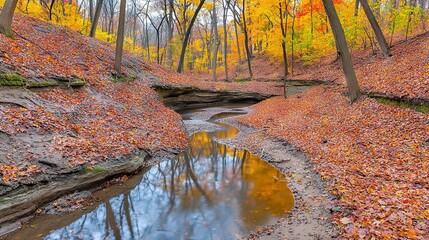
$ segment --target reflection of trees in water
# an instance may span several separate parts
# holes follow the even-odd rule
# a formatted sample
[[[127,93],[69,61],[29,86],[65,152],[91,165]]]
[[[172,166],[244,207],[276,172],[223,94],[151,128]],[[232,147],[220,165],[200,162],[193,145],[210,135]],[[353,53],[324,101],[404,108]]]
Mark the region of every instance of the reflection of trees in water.
[[[233,129],[213,133],[197,133],[191,136],[191,142],[188,150],[177,159],[167,160],[155,166],[144,175],[140,184],[131,191],[127,191],[120,196],[111,199],[92,212],[85,215],[70,225],[55,232],[50,237],[54,239],[63,239],[78,235],[82,238],[150,239],[193,238],[230,238],[232,234],[247,232],[248,225],[257,224],[263,224],[271,215],[269,211],[261,211],[268,206],[273,209],[271,202],[279,205],[282,213],[285,209],[285,205],[281,203],[285,194],[279,193],[280,199],[273,199],[273,192],[284,192],[286,185],[269,186],[271,175],[279,175],[277,171],[245,150],[233,148],[218,143],[212,138],[227,138],[238,133]]]

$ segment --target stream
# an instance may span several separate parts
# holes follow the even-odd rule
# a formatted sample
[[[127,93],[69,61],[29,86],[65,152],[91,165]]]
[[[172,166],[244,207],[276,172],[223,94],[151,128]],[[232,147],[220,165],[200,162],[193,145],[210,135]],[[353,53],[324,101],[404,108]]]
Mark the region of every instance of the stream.
[[[190,137],[190,143],[187,150],[174,159],[167,159],[129,178],[124,184],[116,185],[94,192],[91,198],[100,200],[83,209],[62,215],[40,215],[33,218],[19,230],[6,237],[6,239],[203,239],[236,239],[246,235],[259,227],[275,222],[293,207],[294,202],[292,194],[288,188],[285,176],[260,158],[245,150],[218,143],[216,139],[233,138],[240,130],[217,120],[234,115],[242,114],[241,109],[234,108],[232,112],[220,110],[209,119],[194,119],[194,114],[204,112],[208,109],[188,110],[182,114],[185,122],[197,121],[203,124],[211,124],[214,128],[195,132]]]

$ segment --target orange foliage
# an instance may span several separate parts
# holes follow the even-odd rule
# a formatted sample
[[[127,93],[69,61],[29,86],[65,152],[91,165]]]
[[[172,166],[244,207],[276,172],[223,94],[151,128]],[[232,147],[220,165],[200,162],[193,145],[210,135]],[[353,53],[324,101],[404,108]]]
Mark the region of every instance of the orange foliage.
[[[365,97],[351,107],[340,91],[331,89],[325,90],[319,86],[298,97],[291,97],[287,99],[280,97],[270,99],[256,105],[250,116],[240,117],[238,121],[255,127],[274,137],[285,140],[307,153],[316,165],[316,169],[323,177],[328,179],[333,193],[339,196],[339,204],[344,210],[334,214],[333,220],[341,229],[345,238],[370,238],[380,239],[388,236],[395,239],[402,237],[428,239],[429,206],[427,205],[429,193],[429,167],[429,150],[427,141],[429,137],[429,116],[412,110],[383,105],[374,100]]]
[[[166,107],[159,101],[156,92],[150,88],[150,81],[141,74],[142,69],[148,71],[149,67],[141,59],[126,52],[123,62],[125,76],[136,76],[136,81],[125,83],[114,83],[113,70],[114,49],[108,44],[50,24],[45,22],[20,15],[15,15],[14,28],[18,36],[13,40],[0,34],[0,48],[5,57],[0,57],[0,66],[15,70],[30,80],[41,81],[57,78],[68,79],[77,78],[84,79],[89,86],[77,90],[57,88],[36,92],[43,104],[33,109],[21,108],[5,105],[0,105],[0,130],[13,137],[20,134],[37,135],[48,135],[46,146],[47,154],[61,155],[71,167],[87,163],[91,164],[135,153],[140,149],[155,151],[162,149],[180,149],[186,146],[186,135],[182,127],[180,115]],[[37,167],[21,167],[3,164],[0,169],[4,180],[13,180],[25,177],[29,174],[37,171],[38,159],[45,156],[34,156],[25,160],[32,163]],[[22,161],[14,158],[11,162]]]

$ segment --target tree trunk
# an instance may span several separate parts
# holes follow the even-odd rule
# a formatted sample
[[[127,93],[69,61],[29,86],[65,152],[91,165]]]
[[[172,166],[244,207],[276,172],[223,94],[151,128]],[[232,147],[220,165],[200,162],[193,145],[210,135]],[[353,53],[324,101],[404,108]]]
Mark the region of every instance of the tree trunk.
[[[169,2],[168,22],[168,28],[167,47],[167,65],[170,67],[172,67],[172,56],[173,54],[172,43],[174,26],[173,20],[173,16],[174,0],[168,0]]]
[[[360,1],[361,0],[355,0],[354,17],[355,15],[355,17],[358,16]]]
[[[291,74],[293,77],[293,73],[294,57],[294,44],[295,30],[295,26],[296,12],[295,14],[296,8],[296,0],[294,0],[293,4],[292,17],[291,41]]]
[[[94,17],[93,12],[94,14],[93,5],[93,0],[89,0],[89,17],[91,22],[93,22],[93,15]]]
[[[287,34],[285,28],[283,20],[284,16],[281,2],[279,2],[279,10],[280,20],[280,24],[282,35],[282,42],[281,44],[282,48],[283,62],[284,68],[283,81],[284,97],[286,98],[287,97],[287,93],[286,78],[288,74],[287,51],[286,53],[286,38]],[[287,8],[287,4],[285,7]]]
[[[115,63],[114,68],[118,75],[121,75],[122,55],[124,38],[125,26],[125,22],[126,4],[126,0],[121,0],[120,3],[119,21],[118,25],[118,29],[116,45]]]
[[[0,33],[1,33],[7,36],[12,37],[13,35],[12,28],[11,30],[11,25],[14,13],[18,0],[6,0],[6,1],[0,14]]]
[[[213,11],[213,21],[214,39],[213,53],[212,66],[212,77],[215,82],[216,80],[217,60],[217,56],[219,43],[219,38],[217,22],[217,21],[216,2],[214,0]]]
[[[101,11],[102,6],[103,4],[103,0],[97,0],[96,7],[92,23],[90,31],[89,37],[94,37],[95,35],[96,29],[98,22]]]
[[[238,31],[237,23],[234,19],[234,27],[235,31],[236,41],[238,56],[238,63],[240,64],[242,60],[241,55],[240,45]]]
[[[353,66],[347,44],[343,28],[342,27],[336,11],[333,4],[333,0],[322,0],[327,15],[333,32],[337,48],[338,53],[341,60],[343,70],[346,80],[349,92],[350,103],[352,103],[358,99],[361,94],[359,86],[355,72]]]
[[[228,81],[228,66],[227,62],[228,52],[227,31],[227,19],[228,9],[227,4],[224,4],[223,7],[223,23],[224,41],[224,60],[225,76],[225,80]],[[222,3],[224,3],[223,0]]]
[[[360,0],[360,2],[362,6],[376,36],[378,42],[381,48],[383,54],[386,58],[390,56],[389,48],[383,33],[377,21],[376,20],[374,15],[370,8],[368,3],[367,0]]]
[[[51,2],[49,8],[49,20],[52,20],[53,8],[55,1],[56,0],[51,0]]]
[[[286,38],[287,34],[285,28],[283,19],[284,19],[283,15],[283,11],[281,2],[279,2],[279,8],[280,20],[280,24],[282,35],[282,44],[281,42],[282,47],[283,63],[284,67],[284,71],[283,76],[285,80],[288,73],[288,65],[287,61],[286,42]]]
[[[250,77],[252,80],[253,76],[251,65],[251,54],[249,48],[249,42],[247,26],[245,14],[245,0],[242,1],[243,5],[243,29],[245,37],[245,48],[247,57],[247,61],[249,72]]]
[[[178,68],[177,72],[181,73],[183,70],[184,61],[186,49],[191,32],[193,25],[196,19],[198,14],[202,7],[205,1],[206,0],[200,0],[200,2],[194,14],[188,27],[187,28],[182,44],[182,48],[178,66]]]

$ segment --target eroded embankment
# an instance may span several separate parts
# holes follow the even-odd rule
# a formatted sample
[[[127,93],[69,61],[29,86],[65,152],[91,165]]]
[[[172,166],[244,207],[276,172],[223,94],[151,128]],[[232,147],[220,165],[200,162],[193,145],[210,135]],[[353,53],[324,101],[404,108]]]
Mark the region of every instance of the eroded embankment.
[[[429,145],[429,116],[414,110],[385,105],[367,97],[363,97],[351,106],[342,93],[343,89],[315,87],[306,93],[285,99],[277,97],[264,101],[254,106],[254,110],[248,117],[239,117],[237,122],[254,127],[271,138],[276,138],[294,145],[311,159],[318,173],[329,182],[330,191],[338,197],[332,220],[340,230],[341,235],[347,238],[383,238],[389,236],[396,238],[427,239],[429,231],[428,181]],[[247,141],[257,149],[261,140],[256,137]]]
[[[72,191],[91,187],[116,176],[135,172],[142,168],[149,155],[156,155],[163,151],[174,152],[184,148],[187,141],[185,132],[179,115],[162,104],[153,90],[136,81],[132,83],[115,84],[113,83],[95,87],[85,87],[80,89],[62,88],[52,88],[34,92],[21,88],[1,88],[0,93],[0,137],[2,141],[0,156],[0,198],[2,203],[0,207],[0,222],[12,221],[32,212],[43,204]]]
[[[186,137],[180,116],[162,104],[152,90],[137,82],[112,84],[110,89],[106,86],[76,88],[53,88],[31,91],[21,88],[3,88],[0,92],[0,108],[4,114],[0,118],[3,122],[3,129],[0,135],[4,141],[2,156],[3,178],[1,187],[2,201],[0,222],[11,222],[31,213],[44,204],[70,192],[91,188],[116,176],[133,173],[141,169],[144,164],[152,164],[145,161],[150,155],[163,156],[168,152],[178,153],[185,146]],[[234,98],[234,102],[255,102],[266,97],[256,94],[219,92],[184,88],[175,88],[175,91],[183,91],[194,96],[204,96],[199,98],[194,98],[193,103],[183,102],[180,93],[172,103],[195,105],[206,105],[207,94],[212,95],[211,104],[222,104],[224,99]],[[222,97],[216,102],[216,95]]]
[[[332,212],[336,211],[335,203],[336,197],[329,192],[326,183],[319,174],[315,172],[313,163],[302,153],[293,146],[282,140],[276,139],[263,134],[260,130],[246,126],[237,122],[235,117],[230,118],[227,116],[235,116],[239,113],[241,118],[246,118],[252,116],[244,113],[252,112],[252,108],[242,108],[238,106],[229,108],[210,108],[200,112],[196,112],[189,115],[191,120],[185,121],[188,131],[211,131],[219,126],[212,124],[200,124],[203,120],[223,118],[220,121],[234,126],[239,129],[238,135],[231,139],[216,139],[221,143],[225,144],[232,147],[247,149],[275,167],[287,177],[288,188],[292,190],[295,204],[291,211],[285,212],[285,216],[279,220],[273,221],[266,226],[262,226],[257,230],[244,237],[250,239],[330,239],[335,237],[338,233],[330,220],[332,216]],[[266,176],[267,179],[273,176]]]

